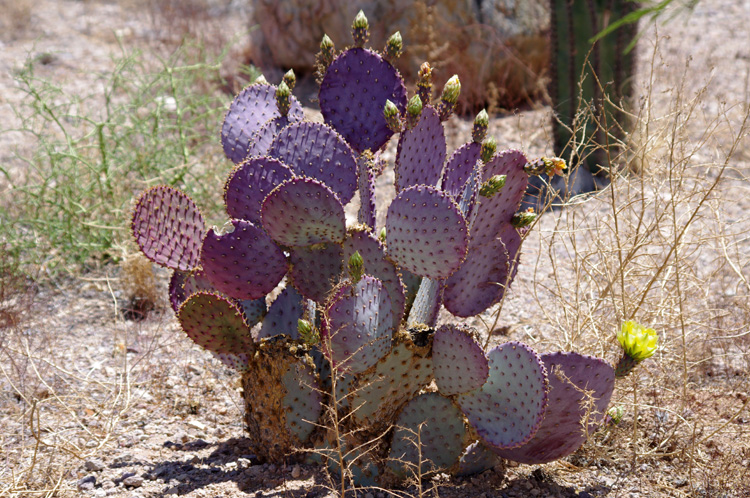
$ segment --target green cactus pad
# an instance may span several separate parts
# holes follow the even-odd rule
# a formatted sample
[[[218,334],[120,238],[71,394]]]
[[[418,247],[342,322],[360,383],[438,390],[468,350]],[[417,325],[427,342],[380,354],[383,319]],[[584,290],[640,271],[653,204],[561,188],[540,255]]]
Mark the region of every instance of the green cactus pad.
[[[274,140],[268,152],[269,156],[278,159],[291,168],[295,174],[315,179],[323,183],[337,194],[342,204],[346,205],[352,198],[358,187],[358,175],[355,155],[345,141],[331,128],[321,123],[301,122],[289,126],[282,130]]]
[[[385,145],[393,133],[387,126],[383,112],[387,100],[391,100],[397,107],[400,113],[404,112],[406,104],[406,90],[401,77],[396,69],[379,55],[369,50],[360,48],[353,48],[343,52],[329,66],[321,83],[319,94],[320,108],[326,123],[334,128],[358,154],[368,149],[375,152]]]
[[[349,230],[348,238],[343,242],[344,260],[348,261],[354,252],[359,252],[364,262],[365,273],[379,279],[388,293],[392,306],[393,326],[397,329],[404,315],[405,302],[404,289],[396,267],[385,256],[385,246],[367,230],[354,228]]]
[[[286,335],[291,339],[299,339],[298,326],[298,320],[305,317],[306,312],[305,298],[291,286],[286,286],[276,298],[269,308],[268,312],[264,318],[260,329],[254,333],[254,339],[257,341],[282,334]]]
[[[264,228],[275,241],[283,246],[294,247],[307,246],[327,242],[342,242],[346,233],[344,208],[336,194],[323,184],[310,178],[300,177],[282,183],[269,193],[262,205],[261,214]]]
[[[488,378],[489,368],[488,361],[481,347],[476,341],[468,328],[455,325],[445,325],[438,327],[433,340],[433,359],[435,380],[440,393],[447,396],[466,393],[482,387]]]
[[[223,123],[221,131],[221,141],[226,157],[237,164],[245,160],[252,145],[253,136],[269,121],[281,116],[278,110],[276,100],[276,87],[268,84],[254,84],[247,87],[238,94],[230,106]],[[291,96],[291,108],[286,117],[292,122],[301,121],[304,117],[303,110],[297,99]]]
[[[386,223],[386,236],[388,256],[400,266],[417,275],[435,279],[447,278],[460,266],[465,257],[468,244],[468,236],[466,222],[458,207],[449,195],[433,187],[413,186],[401,191],[389,206]]]
[[[248,300],[242,300],[238,302],[240,308],[243,312],[245,321],[250,328],[254,327],[257,324],[265,317],[268,309],[265,298],[264,296],[263,298]]]
[[[206,291],[217,292],[215,288],[208,279],[201,269],[196,269],[190,272],[175,270],[174,271],[169,284],[169,291],[170,303],[176,314],[183,302],[192,294],[199,291]]]
[[[458,403],[478,435],[487,445],[494,449],[516,448],[525,444],[533,437],[542,423],[547,403],[547,377],[545,369],[537,353],[524,344],[517,342],[509,342],[492,349],[488,354],[489,364],[489,376],[487,382],[479,389],[457,397]]]
[[[304,296],[318,303],[323,303],[327,298],[337,283],[344,269],[344,260],[341,246],[337,244],[321,244],[322,248],[317,246],[297,248],[290,250],[290,264],[289,276],[292,284]]]
[[[292,170],[286,165],[276,159],[265,157],[253,157],[241,163],[229,175],[225,185],[224,196],[227,214],[232,218],[246,220],[256,224],[261,222],[260,212],[263,200],[279,184],[294,177]]]
[[[455,473],[456,476],[461,477],[478,474],[493,468],[498,465],[502,464],[502,460],[480,440],[469,445],[461,456],[458,467]]]
[[[357,383],[357,389],[351,400],[354,420],[361,425],[378,427],[391,421],[402,405],[410,399],[432,380],[432,361],[428,351],[414,345],[410,339],[401,339],[399,343],[394,345],[390,353],[378,362],[373,371],[359,377]]]
[[[281,382],[286,391],[282,401],[286,414],[285,421],[287,429],[302,442],[306,441],[312,433],[323,410],[322,395],[312,366],[303,361],[299,361],[290,367],[282,377]]]
[[[541,355],[547,371],[549,379],[549,402],[543,423],[533,438],[521,447],[513,449],[496,451],[499,456],[525,464],[542,464],[562,458],[575,452],[601,424],[604,418],[614,389],[615,375],[612,366],[601,359],[572,352],[560,352]]]
[[[392,337],[394,330],[390,298],[381,281],[365,274],[356,285],[347,284],[340,287],[326,306],[321,336],[324,344],[324,351],[335,368],[342,372],[361,373],[377,363],[390,350]]]
[[[443,471],[450,471],[458,462],[464,449],[467,432],[461,410],[448,398],[434,392],[420,395],[408,402],[403,408],[396,422],[388,463],[388,467],[400,478]]]
[[[434,107],[426,106],[422,111],[420,121],[414,128],[404,131],[399,138],[396,163],[395,162],[396,187],[398,191],[414,185],[422,185],[437,186],[441,176],[446,155],[446,140],[443,126]]]
[[[287,272],[287,261],[283,252],[261,228],[243,220],[231,220],[233,231],[219,235],[211,228],[203,241],[201,259],[202,267],[207,277],[218,290],[235,299],[256,299],[264,296],[274,289]]]
[[[171,269],[185,271],[191,270],[198,264],[202,241],[205,231],[204,219],[194,202],[185,194],[174,188],[162,185],[148,189],[138,199],[132,216],[131,231],[139,247],[146,257],[157,264]]]
[[[178,312],[178,318],[184,332],[195,342],[206,349],[215,353],[232,354],[252,353],[254,346],[248,325],[245,323],[242,312],[236,304],[227,298],[208,292],[202,291],[193,294],[183,303]]]
[[[451,194],[454,200],[459,203],[466,183],[480,158],[481,152],[481,144],[469,142],[456,149],[447,162],[444,170],[441,185],[442,190]]]

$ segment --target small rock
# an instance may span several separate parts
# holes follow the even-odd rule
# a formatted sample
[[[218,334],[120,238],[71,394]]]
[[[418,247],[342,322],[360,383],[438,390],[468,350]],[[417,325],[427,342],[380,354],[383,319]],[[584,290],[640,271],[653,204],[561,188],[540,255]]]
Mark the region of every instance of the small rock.
[[[180,443],[186,443],[190,439],[189,435],[185,432],[180,430],[180,431],[176,432],[173,437],[174,440]]]
[[[114,463],[118,464],[122,464],[130,462],[133,460],[133,455],[130,453],[125,453],[115,458]]]
[[[103,489],[99,488],[94,491],[94,496],[97,498],[103,498],[107,495],[107,491]]]
[[[534,496],[538,496],[540,494],[540,490],[538,488],[534,488],[529,491],[530,495]]]
[[[206,425],[201,422],[197,420],[192,420],[187,424],[190,426],[201,431],[205,431],[206,427]]]
[[[295,465],[292,470],[291,473],[292,478],[297,479],[301,476],[301,470],[299,466],[297,465]]]
[[[102,481],[102,485],[101,485],[103,489],[108,490],[113,488],[116,486],[114,482],[110,479],[109,479]]]
[[[105,468],[105,465],[103,461],[99,459],[89,459],[84,464],[84,468],[89,471],[98,472]]]
[[[134,475],[135,476],[130,476],[128,477],[123,480],[123,484],[128,487],[139,487],[143,485],[144,479],[144,478],[140,476]]]
[[[226,463],[226,469],[229,471],[236,470],[237,468],[237,462],[231,461],[233,462],[230,462]]]
[[[95,486],[96,480],[95,476],[87,476],[77,481],[77,489],[80,491],[93,490]]]
[[[364,498],[375,498],[373,494],[371,493],[366,493]]]

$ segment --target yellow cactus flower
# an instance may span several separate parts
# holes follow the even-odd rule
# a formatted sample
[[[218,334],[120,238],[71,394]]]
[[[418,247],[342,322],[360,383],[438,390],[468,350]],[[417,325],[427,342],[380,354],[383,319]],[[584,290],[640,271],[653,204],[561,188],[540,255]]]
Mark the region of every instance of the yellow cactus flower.
[[[627,355],[637,362],[641,361],[652,356],[656,350],[658,345],[658,337],[654,329],[644,327],[634,321],[630,320],[623,323],[621,330],[617,333],[617,338]]]

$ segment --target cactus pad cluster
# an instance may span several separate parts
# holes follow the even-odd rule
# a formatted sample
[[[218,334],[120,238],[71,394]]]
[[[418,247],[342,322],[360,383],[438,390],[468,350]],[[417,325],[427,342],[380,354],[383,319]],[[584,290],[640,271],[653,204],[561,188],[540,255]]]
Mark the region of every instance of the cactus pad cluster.
[[[488,117],[484,111],[476,118],[472,140],[448,155],[444,128],[460,92],[458,77],[450,79],[440,98],[432,99],[431,66],[423,64],[417,94],[409,99],[405,83],[390,61],[402,51],[400,36],[391,38],[383,53],[364,47],[369,34],[363,14],[353,24],[355,46],[337,53],[332,41],[325,36],[318,59],[319,100],[325,123],[306,122],[293,91],[295,78],[289,72],[277,87],[262,80],[244,89],[231,103],[220,133],[226,157],[235,164],[223,188],[228,221],[223,228],[207,228],[198,207],[187,195],[167,185],[149,189],[137,199],[131,230],[144,255],[173,271],[169,298],[186,335],[242,375],[246,427],[258,458],[277,462],[301,457],[305,448],[326,459],[334,447],[368,448],[367,455],[349,454],[351,472],[359,484],[404,477],[440,471],[464,475],[495,466],[503,457],[536,464],[571,454],[602,421],[614,386],[615,371],[602,360],[571,353],[538,354],[528,345],[512,341],[485,352],[473,330],[458,324],[435,326],[441,308],[458,318],[476,316],[501,300],[515,276],[524,229],[514,220],[534,167],[519,150],[496,151],[496,143],[487,137]],[[393,136],[398,135],[394,198],[387,209],[385,227],[376,227],[375,178],[384,170],[381,153]],[[347,227],[344,209],[359,194],[359,223]],[[334,412],[341,426],[337,437],[328,429]],[[581,412],[586,396],[593,397],[592,410]],[[343,463],[329,459],[332,469]]]

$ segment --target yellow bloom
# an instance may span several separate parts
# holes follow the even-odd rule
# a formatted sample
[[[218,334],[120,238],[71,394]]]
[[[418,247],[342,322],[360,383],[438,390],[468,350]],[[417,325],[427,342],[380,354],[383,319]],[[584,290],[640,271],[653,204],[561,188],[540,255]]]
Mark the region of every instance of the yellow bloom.
[[[656,350],[658,345],[658,337],[654,329],[644,327],[632,320],[623,323],[621,330],[617,333],[617,338],[627,355],[637,362],[641,361],[652,356]]]

